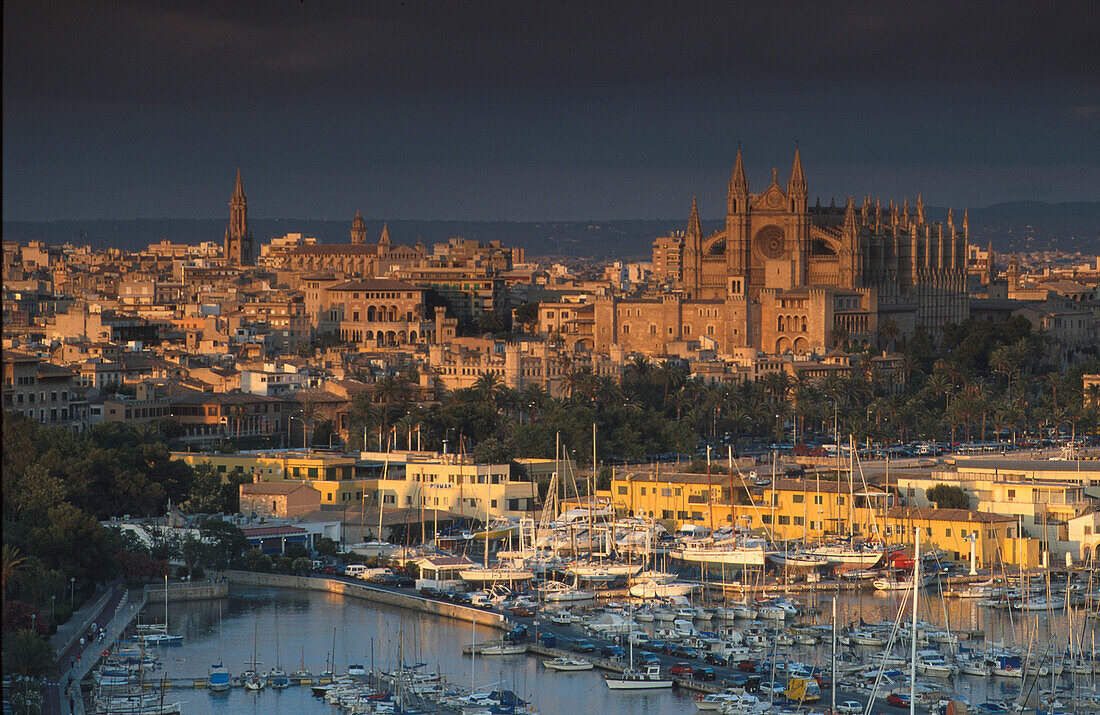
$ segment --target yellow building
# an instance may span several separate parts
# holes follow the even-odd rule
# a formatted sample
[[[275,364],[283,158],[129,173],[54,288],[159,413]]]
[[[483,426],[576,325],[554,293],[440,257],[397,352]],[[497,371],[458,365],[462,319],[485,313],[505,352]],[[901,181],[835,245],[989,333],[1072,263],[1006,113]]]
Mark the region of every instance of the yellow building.
[[[172,456],[194,467],[203,464],[211,464],[222,476],[233,472],[251,477],[252,482],[274,482],[291,481],[304,483],[320,492],[322,505],[346,504],[359,501],[377,489],[377,479],[383,468],[383,464],[364,461],[350,455],[315,451],[283,450],[227,454],[184,452],[173,452]]]
[[[1018,565],[1023,563],[1025,568],[1033,568],[1041,564],[1041,543],[1039,539],[1020,538],[1016,517],[965,509],[905,507],[892,507],[888,512],[887,535],[904,543],[913,543],[915,529],[921,529],[922,551],[925,547],[942,549],[950,560],[968,562],[973,542],[975,563],[978,568],[996,568],[1002,565]]]
[[[611,496],[616,509],[625,513],[657,519],[674,528],[691,524],[715,529],[735,523],[739,526],[764,529],[775,538],[819,538],[850,533],[868,538],[876,538],[883,532],[887,494],[877,487],[866,487],[825,479],[808,478],[796,479],[780,478],[758,483],[726,474],[660,474],[649,472],[617,475],[612,481]]]
[[[501,517],[520,517],[534,509],[537,501],[537,482],[513,478],[509,464],[478,464],[464,455],[429,452],[405,452],[377,453],[363,453],[363,457],[373,462],[387,461],[386,479],[375,482],[375,488],[381,490],[384,507],[418,508],[445,511],[481,521]]]

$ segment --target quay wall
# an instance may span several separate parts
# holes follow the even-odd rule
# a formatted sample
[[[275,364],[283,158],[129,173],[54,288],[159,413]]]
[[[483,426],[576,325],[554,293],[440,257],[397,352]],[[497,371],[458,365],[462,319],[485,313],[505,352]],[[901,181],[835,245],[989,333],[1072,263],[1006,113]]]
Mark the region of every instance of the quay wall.
[[[171,602],[227,598],[229,591],[229,583],[223,579],[222,581],[207,581],[186,583],[174,582],[168,585],[168,601]],[[149,603],[164,603],[164,584],[151,584],[144,587],[145,600]]]
[[[505,631],[510,627],[502,615],[456,604],[428,599],[409,594],[399,593],[335,579],[240,571],[225,571],[229,585],[256,587],[271,587],[318,591],[370,601],[467,622],[473,621],[482,626],[487,626]]]

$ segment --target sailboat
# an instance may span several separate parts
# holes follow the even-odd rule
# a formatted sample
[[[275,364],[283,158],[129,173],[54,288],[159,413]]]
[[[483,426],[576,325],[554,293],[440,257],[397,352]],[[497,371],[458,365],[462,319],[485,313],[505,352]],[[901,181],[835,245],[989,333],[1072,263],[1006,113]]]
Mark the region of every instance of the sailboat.
[[[273,689],[285,689],[289,687],[290,681],[285,671],[282,667],[279,655],[279,640],[278,619],[276,613],[275,620],[276,666],[268,674],[271,680],[271,685]]]
[[[213,692],[223,692],[229,690],[231,686],[231,674],[229,670],[221,659],[221,643],[222,629],[221,606],[219,603],[219,662],[211,665],[207,681],[207,687]]]
[[[165,621],[163,629],[148,633],[138,636],[138,640],[145,645],[151,646],[182,645],[183,635],[172,635],[168,633],[168,577],[166,574],[164,578],[165,610]]]
[[[245,663],[248,667],[244,674],[244,687],[249,690],[254,691],[258,691],[265,687],[267,681],[257,672],[256,668],[261,664],[257,657],[258,631],[258,622],[255,627],[254,636],[254,648],[252,660]]]
[[[671,688],[673,684],[672,678],[660,676],[660,663],[648,665],[643,672],[636,671],[632,665],[618,675],[611,675],[605,676],[605,683],[610,690],[645,690]],[[632,633],[632,629],[628,632],[629,652],[629,662],[633,664],[633,651],[634,639],[629,637]],[[629,622],[633,624],[632,613]]]

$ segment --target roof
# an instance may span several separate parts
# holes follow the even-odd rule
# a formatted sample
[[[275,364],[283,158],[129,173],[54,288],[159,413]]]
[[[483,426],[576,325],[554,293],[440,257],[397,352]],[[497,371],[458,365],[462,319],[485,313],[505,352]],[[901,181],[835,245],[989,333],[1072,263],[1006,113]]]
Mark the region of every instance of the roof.
[[[1092,460],[1030,460],[1008,459],[1002,460],[965,457],[954,457],[954,466],[958,469],[972,469],[1010,471],[1032,471],[1036,472],[1051,471],[1066,472],[1064,471],[1100,472],[1100,461]]]
[[[259,483],[246,483],[240,485],[240,495],[256,495],[273,494],[286,495],[303,488],[316,492],[317,490],[305,483],[267,482]]]
[[[241,530],[247,538],[264,538],[278,536],[302,535],[307,533],[306,530],[299,527],[289,526],[271,526],[269,527],[242,527]]]
[[[405,282],[390,279],[376,278],[370,278],[346,282],[346,283],[330,287],[327,290],[334,291],[370,291],[385,290],[415,291],[423,290],[413,285]]]
[[[282,400],[254,394],[237,392],[224,393],[203,392],[183,395],[174,395],[171,400],[171,404],[244,404],[267,403],[281,403]]]
[[[965,509],[923,507],[921,508],[896,506],[889,509],[887,513],[887,518],[896,519],[911,519],[921,521],[956,522],[999,523],[1015,523],[1017,517]]]
[[[290,251],[291,255],[357,255],[372,256],[377,255],[379,246],[376,244],[339,244],[335,245],[307,245],[296,247]]]

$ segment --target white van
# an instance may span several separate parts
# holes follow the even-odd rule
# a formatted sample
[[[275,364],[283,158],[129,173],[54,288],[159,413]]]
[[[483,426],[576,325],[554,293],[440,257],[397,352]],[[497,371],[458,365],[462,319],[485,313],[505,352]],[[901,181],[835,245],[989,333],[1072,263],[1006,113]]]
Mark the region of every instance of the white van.
[[[370,568],[362,564],[349,564],[344,571],[344,575],[349,576],[347,577],[361,578],[363,574],[371,570]]]

